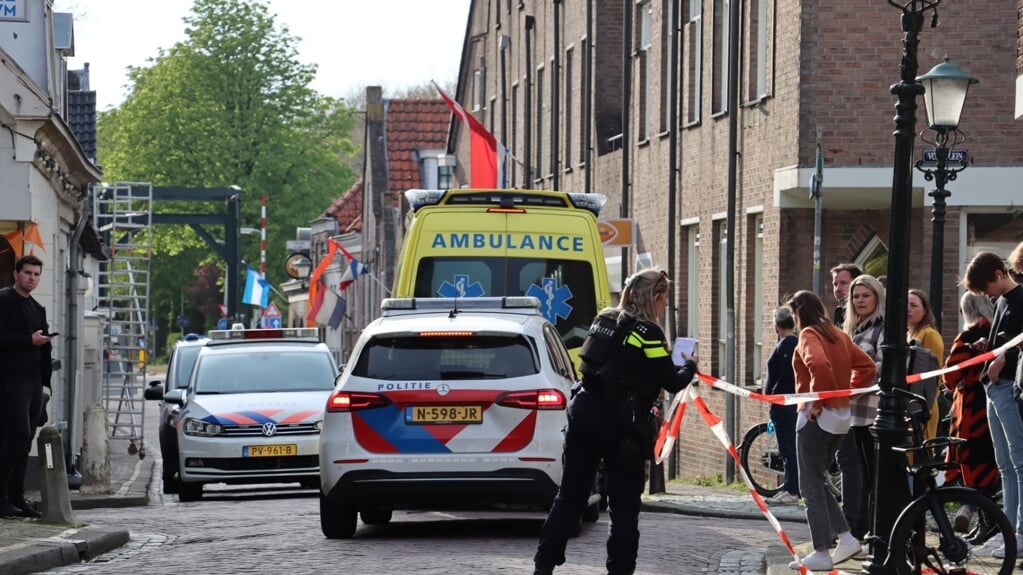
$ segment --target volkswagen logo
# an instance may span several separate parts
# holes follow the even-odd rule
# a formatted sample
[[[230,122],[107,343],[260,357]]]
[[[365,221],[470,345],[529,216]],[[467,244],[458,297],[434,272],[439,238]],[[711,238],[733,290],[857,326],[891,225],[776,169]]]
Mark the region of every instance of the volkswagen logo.
[[[267,437],[271,437],[275,435],[277,430],[277,425],[273,422],[267,422],[261,425],[261,430],[262,434]]]
[[[442,396],[446,396],[450,391],[450,388],[448,384],[442,384],[438,386],[437,391],[438,395]]]

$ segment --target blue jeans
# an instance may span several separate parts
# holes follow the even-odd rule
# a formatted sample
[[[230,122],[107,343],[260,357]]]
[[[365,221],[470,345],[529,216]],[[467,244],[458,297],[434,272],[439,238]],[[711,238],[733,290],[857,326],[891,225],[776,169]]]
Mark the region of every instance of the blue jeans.
[[[796,495],[800,494],[798,474],[797,457],[795,443],[796,406],[781,406],[771,405],[770,410],[770,417],[773,422],[778,444],[779,454],[783,461],[784,477],[783,488],[785,492]]]
[[[840,444],[845,435],[835,435],[821,429],[816,421],[808,421],[796,434],[797,459],[799,468],[801,493],[804,500],[807,520],[810,530],[814,551],[828,551],[834,536],[850,530],[839,503],[826,485],[826,476],[829,465],[834,460]]]
[[[986,385],[987,399],[987,415],[996,462],[1000,472],[1003,494],[1003,510],[1010,523],[1014,525],[1018,533],[1023,531],[1023,510],[1020,509],[1021,499],[1020,495],[1023,490],[1023,422],[1015,396],[1013,379],[1000,378],[997,382]]]

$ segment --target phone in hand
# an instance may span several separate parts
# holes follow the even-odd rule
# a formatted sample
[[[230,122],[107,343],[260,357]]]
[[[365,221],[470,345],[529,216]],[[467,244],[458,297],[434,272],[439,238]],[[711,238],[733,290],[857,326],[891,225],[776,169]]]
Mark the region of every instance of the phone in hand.
[[[52,333],[44,334],[45,336],[52,338],[61,335],[59,332],[50,332]]]

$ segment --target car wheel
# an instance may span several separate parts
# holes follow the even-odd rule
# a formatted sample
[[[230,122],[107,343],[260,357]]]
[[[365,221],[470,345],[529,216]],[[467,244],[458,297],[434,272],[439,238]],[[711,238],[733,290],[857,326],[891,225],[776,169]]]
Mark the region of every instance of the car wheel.
[[[203,485],[200,483],[189,483],[178,481],[178,498],[180,502],[189,502],[198,501],[202,498],[203,492]]]
[[[359,512],[361,518],[364,524],[369,525],[385,524],[391,521],[392,517],[392,509],[383,509],[375,508],[373,509],[364,509]]]
[[[320,498],[320,516],[321,530],[325,537],[332,539],[348,539],[352,537],[356,530],[358,515],[355,507],[335,504],[331,502],[321,493]]]

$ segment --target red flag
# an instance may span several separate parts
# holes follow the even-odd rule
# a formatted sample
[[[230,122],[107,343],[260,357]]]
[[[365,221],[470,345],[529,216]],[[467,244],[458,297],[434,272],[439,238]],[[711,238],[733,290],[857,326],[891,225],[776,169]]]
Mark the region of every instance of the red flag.
[[[469,113],[434,82],[435,87],[453,114],[459,118],[470,129],[470,158],[471,162],[470,177],[470,185],[474,188],[496,188],[503,184],[502,170],[499,164],[498,143],[495,136],[486,129],[473,115]],[[500,146],[503,153],[504,147]]]

